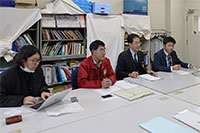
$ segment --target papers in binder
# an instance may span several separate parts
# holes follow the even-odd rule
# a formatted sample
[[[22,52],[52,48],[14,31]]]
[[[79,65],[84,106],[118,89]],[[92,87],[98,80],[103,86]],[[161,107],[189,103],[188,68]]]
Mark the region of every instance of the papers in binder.
[[[162,79],[160,78],[162,77],[158,77],[147,74],[142,74],[144,75],[140,75],[137,77],[142,78],[150,81],[154,81]]]
[[[131,101],[141,98],[145,96],[147,96],[152,94],[154,93],[150,91],[143,88],[139,88],[135,87],[136,88],[132,88],[118,91],[114,93],[116,95],[123,98],[128,100]]]
[[[140,123],[140,127],[152,133],[192,133],[194,132],[177,124],[166,119],[162,117],[157,117],[155,118],[154,118],[151,120],[141,124]]]
[[[200,131],[200,115],[194,113],[188,110],[184,110],[184,111],[176,113],[176,114],[172,116],[174,118],[190,126],[191,127],[192,127],[198,131]]]
[[[42,27],[56,27],[55,22],[55,18],[52,16],[43,16],[41,21]]]

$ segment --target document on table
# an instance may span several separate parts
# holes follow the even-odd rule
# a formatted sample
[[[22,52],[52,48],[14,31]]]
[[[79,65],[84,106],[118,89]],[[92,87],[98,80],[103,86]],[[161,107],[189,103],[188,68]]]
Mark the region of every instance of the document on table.
[[[172,116],[174,118],[190,126],[191,127],[192,127],[197,130],[200,131],[200,115],[194,113],[188,110],[184,110],[184,111],[176,113],[176,114]]]
[[[136,87],[134,88],[127,89],[116,91],[118,92],[114,92],[114,94],[118,96],[128,100],[131,101],[141,98],[145,96],[147,96],[152,94],[154,93],[150,91],[143,88],[140,88]]]
[[[138,85],[134,84],[128,82],[123,80],[120,80],[118,81],[113,85],[124,89],[130,89],[131,88],[138,87]]]
[[[76,103],[64,104],[59,105],[51,106],[45,109],[47,114],[50,116],[58,116],[62,114],[68,113],[72,113],[81,112],[85,110],[77,103],[79,102],[74,102]]]
[[[95,89],[93,90],[103,95],[106,95],[111,94],[116,91],[123,89],[122,88],[115,86],[110,86],[109,88]]]
[[[190,74],[190,72],[181,70],[173,70],[172,72],[177,74],[180,75],[185,75]]]
[[[200,77],[200,70],[196,71],[192,73],[194,76]]]
[[[162,117],[156,117],[151,120],[141,124],[139,126],[144,129],[152,133],[192,133],[194,132],[180,125],[166,119]]]
[[[142,78],[150,81],[154,81],[159,80],[162,78],[160,77],[153,76],[149,74],[142,74],[144,75],[140,75],[137,77]]]

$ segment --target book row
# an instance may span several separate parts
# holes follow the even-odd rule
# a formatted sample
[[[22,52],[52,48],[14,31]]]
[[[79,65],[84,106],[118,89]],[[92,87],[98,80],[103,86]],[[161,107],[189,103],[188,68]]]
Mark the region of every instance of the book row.
[[[12,50],[18,52],[20,48],[24,46],[25,45],[35,45],[34,41],[32,39],[28,33],[26,33],[20,36],[13,42],[12,46]]]
[[[44,76],[45,78],[46,83],[49,85],[54,84],[61,82],[62,82],[62,83],[71,81],[71,75],[72,71],[70,67],[69,66],[61,65],[43,65],[42,67]]]
[[[60,55],[77,55],[84,54],[84,45],[83,45],[80,43],[72,43],[62,44],[62,42],[57,42],[56,44],[52,45],[48,45],[48,42],[44,44],[43,47],[42,52],[41,52],[43,56],[47,56]]]
[[[42,32],[42,36],[43,40],[61,40],[65,39],[69,40],[80,39],[78,40],[83,39],[83,35],[81,34],[79,30],[60,30],[52,29],[54,30],[50,29],[43,29]]]

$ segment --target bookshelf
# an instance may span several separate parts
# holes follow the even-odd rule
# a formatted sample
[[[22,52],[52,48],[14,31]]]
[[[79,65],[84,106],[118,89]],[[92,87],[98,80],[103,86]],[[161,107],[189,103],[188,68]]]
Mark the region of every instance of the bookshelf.
[[[53,14],[43,14],[44,17],[43,17],[41,21],[40,36],[40,47],[41,53],[43,57],[43,61],[54,61],[59,60],[76,59],[85,58],[86,56],[86,51],[85,53],[86,47],[86,25],[85,16],[83,15]]]
[[[86,58],[86,42],[87,34],[85,15],[79,15],[59,14],[42,14],[42,19],[40,22],[40,39],[39,46],[42,57],[43,69],[46,81],[49,86],[60,85],[64,84],[65,83],[71,83],[71,73],[74,68],[75,67],[70,64],[75,64],[73,61],[79,61],[79,62]],[[77,67],[76,65],[74,66]]]

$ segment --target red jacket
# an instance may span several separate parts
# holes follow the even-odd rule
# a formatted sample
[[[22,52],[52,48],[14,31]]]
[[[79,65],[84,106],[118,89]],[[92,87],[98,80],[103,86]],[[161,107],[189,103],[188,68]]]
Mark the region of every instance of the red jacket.
[[[100,88],[102,87],[101,82],[104,78],[109,78],[112,82],[112,86],[116,81],[116,77],[114,72],[110,63],[110,60],[107,58],[106,58],[102,61],[101,68],[101,75],[96,65],[93,61],[92,56],[90,56],[82,61],[79,68],[78,75],[78,87],[81,88]]]

